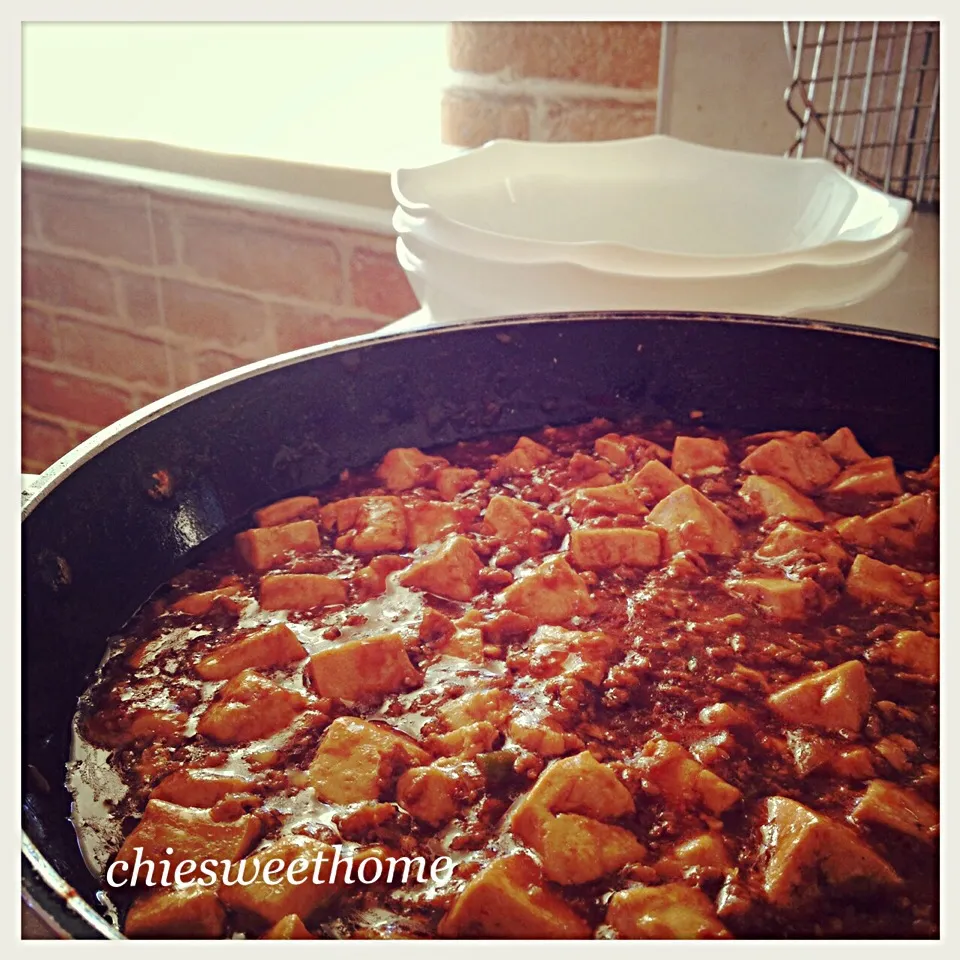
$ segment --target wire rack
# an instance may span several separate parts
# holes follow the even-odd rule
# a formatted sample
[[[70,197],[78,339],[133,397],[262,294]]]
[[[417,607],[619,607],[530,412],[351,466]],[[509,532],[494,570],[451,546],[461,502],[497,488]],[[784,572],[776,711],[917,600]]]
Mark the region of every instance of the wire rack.
[[[799,126],[789,155],[822,155],[852,175],[889,193],[910,199],[918,209],[938,211],[940,151],[939,118],[940,71],[939,66],[939,22],[784,22],[784,41],[793,70],[792,81],[785,94],[787,107]]]

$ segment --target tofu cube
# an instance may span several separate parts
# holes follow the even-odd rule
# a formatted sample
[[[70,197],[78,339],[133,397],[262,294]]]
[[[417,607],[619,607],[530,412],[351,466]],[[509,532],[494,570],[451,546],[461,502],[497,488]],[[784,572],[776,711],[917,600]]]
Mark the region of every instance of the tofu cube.
[[[616,434],[611,433],[597,439],[594,444],[595,453],[618,467],[626,467],[632,464],[632,456],[631,449],[626,439]]]
[[[815,522],[825,521],[825,515],[813,501],[792,487],[787,481],[772,477],[752,475],[743,482],[739,494],[747,503],[759,510],[768,518],[774,517]]]
[[[629,863],[643,860],[646,850],[629,830],[578,814],[562,813],[543,819],[535,841],[526,840],[539,854],[544,873],[550,880],[562,885],[577,885],[591,882],[617,870]]]
[[[265,670],[286,666],[304,659],[306,652],[296,635],[286,624],[277,624],[267,628],[248,633],[238,639],[230,640],[200,660],[196,666],[197,673],[204,680],[212,681],[228,679],[249,668]]]
[[[923,539],[932,537],[936,533],[938,524],[938,513],[935,501],[930,493],[911,496],[892,506],[871,515],[867,518],[857,517],[845,518],[837,523],[837,530],[845,540],[863,546],[889,545],[904,550],[913,550],[920,546]]]
[[[671,467],[673,472],[683,478],[716,474],[722,471],[728,463],[729,449],[724,441],[715,439],[679,436],[675,440],[671,458]]]
[[[97,729],[97,716],[91,717],[94,736],[91,739],[111,747],[124,745],[135,742],[177,742],[183,739],[188,714],[182,712],[145,708],[135,709],[132,714],[123,715],[118,726],[111,725],[106,729]]]
[[[504,604],[511,610],[540,622],[550,624],[560,624],[575,616],[588,615],[595,611],[596,603],[591,597],[583,580],[562,557],[554,557],[544,562],[532,573],[508,586],[502,594]]]
[[[546,758],[560,756],[568,751],[568,740],[555,721],[549,718],[541,718],[529,715],[521,715],[510,720],[508,726],[508,732],[511,739],[524,749]]]
[[[614,433],[610,433],[596,440],[594,446],[595,452],[618,467],[626,467],[636,463],[641,464],[656,459],[664,461],[670,458],[670,452],[661,446],[641,437],[633,435],[622,436]]]
[[[293,834],[268,843],[257,849],[249,859],[259,861],[259,870],[255,880],[243,885],[236,883],[223,885],[219,892],[220,900],[232,911],[257,917],[261,922],[272,925],[293,914],[305,921],[336,899],[345,886],[342,869],[335,878],[330,872],[335,849],[309,836]],[[237,876],[253,876],[254,864],[244,860],[234,868],[240,872]],[[316,858],[322,855],[324,859],[314,882]],[[264,871],[273,868],[265,881]]]
[[[470,761],[483,753],[491,752],[499,734],[498,728],[488,721],[479,721],[458,727],[448,733],[435,735],[429,739],[428,744],[431,750],[444,757],[454,757]]]
[[[902,788],[883,780],[871,780],[864,794],[853,807],[849,818],[856,823],[877,824],[927,843],[932,843],[938,832],[939,824],[939,811],[913,790]]]
[[[822,604],[822,590],[817,584],[809,580],[798,581],[772,577],[749,577],[728,580],[725,585],[729,593],[742,598],[754,604],[765,614],[773,620],[792,621],[805,619],[809,611],[814,610]]]
[[[457,509],[452,504],[429,501],[419,501],[406,505],[408,539],[411,549],[441,540],[451,533],[459,533],[463,527]]]
[[[124,925],[124,935],[131,939],[214,939],[223,936],[226,920],[226,914],[217,894],[213,889],[192,885],[156,890],[134,901],[127,914]]]
[[[457,813],[459,806],[459,798],[462,793],[461,780],[454,768],[437,764],[411,768],[402,774],[397,784],[397,803],[414,817],[434,827],[438,827],[452,819]]]
[[[757,448],[739,464],[744,470],[785,480],[802,493],[810,494],[828,485],[839,472],[839,467],[816,435],[809,432],[801,432],[789,437],[771,439]]]
[[[167,776],[150,794],[150,798],[177,804],[182,806],[208,808],[213,806],[229,794],[248,793],[253,785],[248,778],[220,774],[205,769],[191,768],[183,768]]]
[[[594,485],[578,489],[573,496],[571,506],[573,515],[578,518],[601,515],[612,515],[643,516],[649,511],[641,499],[636,486],[630,481],[605,485],[595,485],[596,477],[589,481]]]
[[[496,858],[470,879],[448,912],[440,921],[437,931],[441,937],[454,938],[559,939],[585,939],[592,936],[592,928],[565,900],[546,886],[541,871],[531,857],[522,852]]]
[[[848,427],[841,427],[822,442],[824,447],[837,462],[844,464],[849,464],[869,459],[868,455],[858,442],[853,432]]]
[[[648,505],[657,503],[675,490],[685,486],[684,482],[669,468],[659,460],[649,460],[630,480],[630,484],[636,492],[641,501]]]
[[[682,872],[694,869],[714,868],[725,871],[732,869],[733,865],[720,834],[709,831],[691,838],[674,847],[668,859],[663,865],[668,873],[673,872],[676,867]],[[658,872],[663,872],[660,863],[657,864]]]
[[[939,639],[915,630],[901,630],[889,641],[882,641],[874,647],[882,649],[882,654],[887,661],[907,671],[925,676],[933,680],[939,680]]]
[[[614,893],[607,908],[606,921],[616,932],[620,939],[729,939],[730,934],[718,918],[712,901],[701,891],[678,881],[654,887],[636,886]]]
[[[597,761],[589,751],[583,751],[577,755],[554,761],[543,771],[532,788],[518,805],[512,818],[511,827],[522,838],[537,836],[544,815],[560,813],[576,813],[596,819],[614,819],[633,813],[635,809],[633,797],[611,768]]]
[[[553,453],[547,448],[525,436],[519,438],[513,449],[508,453],[498,458],[495,464],[488,473],[488,478],[492,481],[507,479],[514,476],[530,474],[535,468],[549,462],[553,459]]]
[[[858,780],[865,780],[875,775],[875,768],[874,759],[870,749],[864,746],[858,746],[845,749],[836,754],[831,762],[831,768],[838,776]]]
[[[633,834],[622,828],[603,823],[600,818],[611,819],[634,812],[633,797],[610,768],[601,764],[586,750],[577,755],[552,762],[515,809],[510,822],[512,832],[540,855],[545,874],[554,881],[563,884],[587,883],[644,856],[644,849]]]
[[[772,711],[789,723],[831,731],[858,731],[872,703],[873,690],[868,680],[864,666],[859,660],[851,660],[828,670],[808,675],[769,696],[767,702]]]
[[[575,565],[581,569],[598,570],[622,566],[646,568],[656,566],[659,562],[661,550],[660,536],[655,530],[632,528],[584,528],[573,530],[570,542],[571,556]]]
[[[387,578],[390,574],[402,569],[409,565],[409,559],[398,555],[385,554],[371,558],[368,564],[356,573],[354,582],[356,586],[358,600],[367,600],[385,593],[387,582]]]
[[[265,527],[282,525],[314,513],[319,509],[319,501],[316,497],[308,496],[298,496],[280,500],[253,512],[253,517],[258,527]]]
[[[435,474],[433,482],[438,493],[446,500],[453,500],[458,494],[470,488],[479,477],[479,472],[471,468],[461,468],[447,467],[440,470]]]
[[[321,510],[321,524],[325,530],[340,534],[336,541],[337,549],[352,550],[361,554],[402,551],[407,545],[407,527],[406,514],[401,500],[394,496],[366,496],[348,498],[324,506]]]
[[[338,642],[312,656],[307,668],[318,695],[341,700],[354,701],[402,691],[419,684],[422,678],[410,661],[400,634],[391,633]]]
[[[875,743],[874,750],[898,773],[907,773],[912,765],[910,755],[916,751],[916,745],[901,736],[894,735],[883,738]],[[904,748],[908,745],[909,749]]]
[[[325,802],[340,804],[378,799],[394,776],[412,766],[423,766],[430,762],[430,756],[409,737],[386,726],[353,717],[341,717],[334,720],[327,729],[309,768],[308,775],[318,797]]]
[[[535,510],[533,506],[517,499],[497,494],[492,497],[484,513],[484,521],[493,531],[495,536],[505,541],[517,541],[533,529],[533,517]]]
[[[514,706],[514,699],[507,691],[497,688],[493,688],[464,694],[441,705],[437,710],[437,715],[444,720],[450,728],[455,729],[481,721],[489,722],[498,728],[502,728],[508,715]]]
[[[305,610],[347,603],[347,590],[344,582],[328,575],[308,574],[269,574],[260,580],[260,608],[267,611],[282,610]]]
[[[740,726],[750,726],[752,722],[750,714],[746,709],[726,702],[719,702],[702,708],[698,715],[700,723],[711,729],[730,729]]]
[[[407,544],[407,524],[402,502],[396,497],[372,497],[364,497],[357,516],[355,534],[347,535],[345,546],[353,551],[364,554],[404,550]],[[343,537],[336,542],[339,549]]]
[[[116,871],[118,878],[130,880],[131,884],[151,881],[158,884],[162,860],[169,860],[172,869],[184,861],[192,860],[198,863],[206,858],[235,861],[249,851],[260,835],[260,820],[252,814],[246,814],[232,821],[215,821],[208,810],[185,807],[155,799],[149,799],[139,824],[125,839],[115,859],[128,865],[128,869]],[[132,876],[138,848],[142,848],[141,862],[150,861],[154,868],[151,875],[145,867],[141,868],[136,877]],[[169,847],[174,851],[170,855],[166,851]]]
[[[722,779],[696,761],[682,745],[657,736],[645,744],[636,762],[646,780],[653,784],[668,803],[679,808],[702,808],[717,817],[738,802],[742,796],[740,790]]]
[[[831,525],[844,544],[865,548],[873,548],[880,545],[881,541],[877,534],[870,527],[864,517],[858,515],[838,519]]]
[[[740,548],[740,537],[732,520],[711,501],[693,487],[686,485],[673,491],[656,505],[646,519],[647,525],[664,529],[667,551],[671,555],[681,551],[689,550],[708,555],[733,556]]]
[[[484,659],[484,643],[482,629],[475,627],[459,627],[440,645],[440,650],[444,655],[455,657],[477,663],[482,663]]]
[[[469,539],[459,535],[448,539],[423,559],[414,563],[399,575],[399,582],[404,586],[415,587],[451,600],[468,601],[477,593],[479,586],[479,575],[484,565],[475,552]]]
[[[320,510],[320,526],[324,531],[343,534],[355,527],[362,506],[366,497],[348,497],[324,505]]]
[[[416,448],[394,448],[387,452],[376,471],[376,475],[390,492],[400,492],[429,483],[435,472],[448,466],[448,461],[440,457],[429,456]]]
[[[923,586],[923,575],[898,566],[884,563],[861,554],[856,557],[848,574],[846,583],[847,591],[850,595],[865,604],[889,603],[905,607],[911,607],[916,603]]]
[[[596,686],[603,681],[609,661],[619,648],[616,639],[600,631],[576,631],[550,625],[545,625],[538,628],[527,643],[528,669],[532,677],[553,677],[562,674],[579,678]]]
[[[287,690],[252,670],[245,670],[227,683],[219,693],[218,697],[199,718],[197,732],[222,745],[233,745],[260,740],[288,727],[307,705],[306,698],[298,692]]]
[[[319,531],[316,523],[310,519],[280,525],[254,528],[235,535],[235,547],[243,562],[250,568],[256,571],[264,571],[281,565],[292,554],[310,554],[320,549]]]
[[[761,861],[764,893],[769,901],[779,907],[794,908],[815,899],[824,888],[863,892],[900,886],[902,881],[891,866],[849,828],[786,797],[770,797],[764,802],[765,822],[761,829]]]
[[[265,940],[311,940],[316,939],[308,930],[298,915],[292,914],[283,918],[271,927],[261,938]]]
[[[756,550],[757,557],[767,559],[783,559],[795,557],[817,558],[838,568],[849,559],[845,549],[827,532],[819,532],[810,530],[786,520],[777,525]]]
[[[845,468],[833,481],[827,489],[828,493],[839,495],[852,495],[868,497],[875,496],[892,496],[902,494],[903,490],[891,457],[883,456],[857,462]]]
[[[242,608],[240,603],[230,599],[241,593],[241,587],[237,585],[231,585],[217,589],[188,595],[179,599],[171,605],[170,610],[174,612],[181,612],[197,616],[202,616],[210,612],[215,605],[238,612]]]

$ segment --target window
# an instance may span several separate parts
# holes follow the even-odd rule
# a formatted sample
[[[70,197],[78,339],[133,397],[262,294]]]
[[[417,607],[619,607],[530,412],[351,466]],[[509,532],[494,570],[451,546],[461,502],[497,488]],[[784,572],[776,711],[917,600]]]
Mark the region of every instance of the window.
[[[49,131],[111,139],[145,141],[224,154],[387,171],[440,144],[440,102],[446,64],[444,23],[40,23],[23,25],[23,125],[26,131]]]

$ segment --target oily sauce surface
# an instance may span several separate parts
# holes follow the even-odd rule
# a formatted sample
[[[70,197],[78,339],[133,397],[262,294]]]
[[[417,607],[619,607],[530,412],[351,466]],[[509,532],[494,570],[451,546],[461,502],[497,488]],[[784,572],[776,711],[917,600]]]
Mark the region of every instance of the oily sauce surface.
[[[450,856],[456,864],[450,882],[358,884],[294,904],[282,919],[252,895],[240,900],[216,886],[196,909],[145,888],[109,892],[129,936],[262,936],[370,937],[569,936],[608,937],[934,937],[938,935],[938,467],[906,475],[841,431],[829,439],[790,432],[750,437],[638,420],[554,428],[429,451],[392,451],[379,466],[344,475],[336,486],[268,508],[246,534],[159,590],[115,641],[78,709],[71,779],[78,836],[92,869],[101,874],[159,796],[165,815],[250,827],[231,859],[256,854],[294,835],[364,856]],[[183,780],[185,770],[225,779],[209,790]],[[806,677],[808,688],[777,696]]]

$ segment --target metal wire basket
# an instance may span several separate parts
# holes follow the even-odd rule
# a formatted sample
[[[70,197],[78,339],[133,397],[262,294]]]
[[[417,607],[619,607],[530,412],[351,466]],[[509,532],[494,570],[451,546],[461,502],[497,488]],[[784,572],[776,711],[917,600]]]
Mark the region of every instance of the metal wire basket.
[[[787,108],[798,123],[797,136],[788,153],[795,156],[819,154],[840,166],[844,171],[889,193],[911,199],[918,209],[938,212],[940,151],[939,120],[939,23],[909,22],[784,22],[784,41],[793,67],[792,82],[785,94]]]

